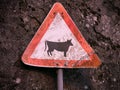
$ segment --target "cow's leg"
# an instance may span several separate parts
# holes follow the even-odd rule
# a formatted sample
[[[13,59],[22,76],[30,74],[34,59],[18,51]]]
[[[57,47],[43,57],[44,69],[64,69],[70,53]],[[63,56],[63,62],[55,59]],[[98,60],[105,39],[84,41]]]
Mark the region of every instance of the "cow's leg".
[[[51,50],[47,50],[47,54],[50,56],[52,56]]]
[[[48,57],[49,56],[50,56],[49,52],[51,51],[47,50]]]
[[[50,54],[52,57],[52,52],[50,50]]]
[[[64,51],[64,55],[66,58],[66,51]]]

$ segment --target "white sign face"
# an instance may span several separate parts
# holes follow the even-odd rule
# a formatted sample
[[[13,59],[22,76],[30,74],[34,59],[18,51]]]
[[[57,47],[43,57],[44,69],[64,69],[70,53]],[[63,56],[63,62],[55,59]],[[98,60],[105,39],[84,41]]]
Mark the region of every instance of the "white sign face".
[[[47,30],[37,46],[30,57],[30,58],[41,59],[58,60],[90,60],[90,59],[86,51],[82,48],[80,44],[77,40],[75,36],[74,36],[69,28],[59,13],[57,13],[53,21],[48,28],[48,30]]]

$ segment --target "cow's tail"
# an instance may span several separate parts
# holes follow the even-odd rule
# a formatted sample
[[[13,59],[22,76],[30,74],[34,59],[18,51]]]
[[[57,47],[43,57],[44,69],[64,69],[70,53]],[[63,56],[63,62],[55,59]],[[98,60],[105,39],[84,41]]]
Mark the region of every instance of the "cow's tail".
[[[46,50],[47,46],[47,41],[45,41],[45,47],[44,52]]]

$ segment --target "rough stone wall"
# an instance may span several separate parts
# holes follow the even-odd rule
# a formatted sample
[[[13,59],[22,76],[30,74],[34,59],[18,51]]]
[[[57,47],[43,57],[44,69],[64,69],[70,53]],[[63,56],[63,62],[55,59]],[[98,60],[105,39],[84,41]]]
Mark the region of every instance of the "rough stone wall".
[[[101,59],[102,64],[99,68],[95,69],[64,69],[64,90],[120,90],[120,1],[118,0],[0,0],[0,90],[57,90],[56,83],[56,69],[42,68],[31,67],[24,65],[21,61],[21,56],[30,41],[43,21],[46,16],[54,3],[57,1],[61,2],[68,12],[78,27],[85,38]]]

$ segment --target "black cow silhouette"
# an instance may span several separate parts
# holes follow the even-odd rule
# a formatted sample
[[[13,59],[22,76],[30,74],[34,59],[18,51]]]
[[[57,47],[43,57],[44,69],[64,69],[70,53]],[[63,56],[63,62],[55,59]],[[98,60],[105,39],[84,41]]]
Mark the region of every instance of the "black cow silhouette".
[[[52,51],[54,51],[54,49],[58,51],[64,52],[64,56],[66,57],[66,54],[70,46],[74,46],[73,45],[71,42],[72,38],[71,40],[68,40],[64,42],[55,42],[49,41],[45,41],[45,51],[48,45],[47,55],[48,54],[50,56],[52,56]]]

